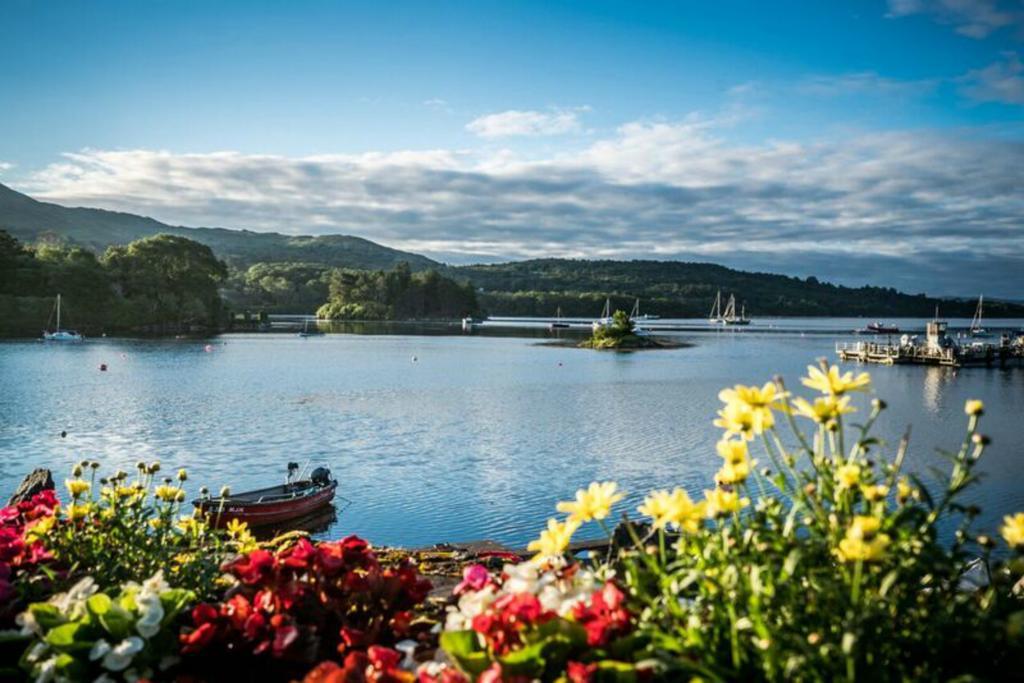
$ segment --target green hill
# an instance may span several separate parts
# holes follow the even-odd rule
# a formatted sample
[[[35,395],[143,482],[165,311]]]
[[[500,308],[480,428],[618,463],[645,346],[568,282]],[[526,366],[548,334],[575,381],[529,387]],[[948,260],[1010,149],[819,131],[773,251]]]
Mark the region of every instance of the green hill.
[[[295,262],[320,263],[328,266],[367,269],[389,269],[406,261],[415,272],[440,265],[426,257],[385,247],[365,239],[346,235],[299,236],[218,228],[193,228],[168,225],[151,218],[125,213],[89,208],[70,208],[36,200],[0,184],[0,228],[24,243],[33,243],[41,240],[54,241],[81,246],[100,252],[110,245],[123,244],[162,233],[181,236],[209,246],[220,259],[239,269],[260,262]]]
[[[717,291],[726,296],[733,293],[751,315],[922,317],[933,315],[937,304],[943,317],[972,317],[976,303],[972,300],[936,299],[922,294],[908,295],[889,288],[868,286],[857,288],[839,286],[819,281],[813,277],[803,279],[774,274],[739,271],[713,264],[672,261],[635,260],[630,261],[555,259],[540,259],[511,263],[465,266],[452,269],[458,276],[469,280],[483,290],[477,295],[481,307],[494,315],[552,316],[559,307],[566,316],[598,316],[606,297],[612,297],[613,307],[628,310],[637,296],[642,299],[642,312],[673,317],[700,317],[708,314]],[[1024,305],[986,300],[986,317],[1024,317]]]

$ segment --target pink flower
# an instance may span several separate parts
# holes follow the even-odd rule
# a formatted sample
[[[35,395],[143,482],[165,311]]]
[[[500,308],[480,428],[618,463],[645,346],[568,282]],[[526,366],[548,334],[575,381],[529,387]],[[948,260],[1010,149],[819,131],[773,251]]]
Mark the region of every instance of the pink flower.
[[[463,580],[454,588],[454,595],[460,595],[468,590],[479,591],[491,583],[491,577],[489,572],[483,565],[475,564],[465,568],[463,571]]]

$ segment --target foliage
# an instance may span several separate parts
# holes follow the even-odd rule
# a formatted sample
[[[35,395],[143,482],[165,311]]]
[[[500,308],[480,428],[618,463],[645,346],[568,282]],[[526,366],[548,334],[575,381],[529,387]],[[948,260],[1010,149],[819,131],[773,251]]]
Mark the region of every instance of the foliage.
[[[366,650],[369,646],[393,643],[415,635],[419,627],[413,624],[413,608],[424,601],[431,584],[419,577],[413,564],[403,561],[394,566],[383,566],[367,543],[353,535],[341,541],[313,543],[304,537],[275,552],[261,548],[242,555],[225,565],[224,570],[238,582],[238,588],[218,603],[201,603],[192,610],[193,628],[181,635],[182,653],[209,653],[219,659],[225,651],[313,662],[327,655]]]
[[[319,318],[357,320],[428,319],[434,318],[451,319],[459,318],[477,311],[475,292],[472,287],[442,276],[435,269],[413,274],[408,264],[401,264],[390,271],[369,271],[335,270],[330,275],[330,299],[316,312]]]
[[[155,478],[160,469],[159,463],[139,463],[134,479],[122,471],[97,481],[98,463],[80,463],[66,484],[71,496],[70,504],[61,506],[45,526],[37,525],[34,532],[54,559],[64,567],[69,576],[91,575],[101,586],[115,586],[127,581],[141,581],[162,569],[173,584],[191,590],[202,597],[216,592],[220,562],[231,553],[255,547],[255,541],[244,526],[232,525],[225,532],[215,529],[199,514],[182,515],[186,497],[183,484],[187,476],[184,470],[179,471],[177,479],[165,478],[162,483]],[[89,480],[83,478],[86,470],[90,472]]]
[[[633,322],[627,313],[621,310],[616,310],[608,324],[595,324],[591,336],[580,344],[581,347],[596,349],[632,349],[659,346],[656,342],[637,333]]]
[[[175,618],[194,597],[189,591],[169,587],[160,571],[140,583],[127,583],[108,593],[100,590],[92,577],[85,577],[64,593],[55,594],[46,602],[33,603],[22,616],[23,632],[31,638],[20,663],[37,681],[58,680],[85,680],[112,681],[111,675],[123,675],[126,681],[153,676],[154,670],[171,664],[176,651]]]
[[[161,332],[186,330],[192,327],[216,327],[222,314],[218,287],[226,272],[207,247],[179,237],[160,235],[121,247],[111,247],[101,259],[85,248],[47,244],[25,247],[0,230],[0,335],[35,335],[45,326],[52,313],[55,294],[62,293],[64,303],[62,325],[90,334],[122,330]]]
[[[624,525],[633,539],[604,570],[616,572],[629,596],[627,604],[637,615],[636,635],[645,645],[636,655],[661,680],[855,680],[933,680],[963,677],[996,679],[1024,664],[1022,560],[996,561],[991,538],[971,531],[971,521],[979,511],[958,502],[965,488],[978,479],[975,468],[988,440],[976,430],[984,407],[977,401],[967,402],[968,429],[958,452],[949,454],[950,468],[944,491],[932,496],[920,480],[902,473],[905,440],[891,459],[882,459],[882,444],[869,433],[885,404],[876,400],[864,425],[844,424],[853,410],[850,393],[869,388],[869,376],[813,366],[803,384],[821,393],[811,400],[791,396],[779,382],[724,390],[716,424],[726,431],[716,450],[723,461],[714,486],[697,502],[682,490],[652,492],[638,509],[649,521],[648,526]],[[613,483],[579,491],[575,502],[562,504],[572,529],[591,518],[600,520],[611,508]],[[1011,547],[1024,551],[1024,514],[1007,518],[1002,534]],[[759,472],[748,448],[759,443],[770,467]],[[568,533],[555,544],[542,544],[546,555],[562,554],[570,542]],[[943,542],[939,527],[956,526],[952,540]],[[805,417],[815,428],[808,437],[796,422]],[[793,433],[784,438],[775,421],[787,423]],[[972,569],[979,570],[983,580],[967,581]]]
[[[234,309],[257,309],[285,313],[313,313],[329,298],[329,281],[332,267],[319,263],[277,262],[259,262],[244,270],[232,269],[225,287],[224,296]]]

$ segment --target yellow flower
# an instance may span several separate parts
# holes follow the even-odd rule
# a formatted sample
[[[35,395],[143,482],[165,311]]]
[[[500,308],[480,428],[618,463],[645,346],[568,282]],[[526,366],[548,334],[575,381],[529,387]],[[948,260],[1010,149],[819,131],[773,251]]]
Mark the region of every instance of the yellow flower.
[[[828,395],[839,396],[850,391],[866,390],[870,383],[870,375],[864,371],[855,377],[852,371],[841,375],[838,366],[833,365],[825,372],[814,366],[808,366],[808,377],[801,380],[804,385]]]
[[[81,519],[88,515],[91,509],[91,505],[87,503],[85,504],[72,504],[67,507],[66,513],[69,520],[74,521]]]
[[[866,484],[861,486],[861,491],[867,501],[876,502],[883,499],[888,495],[889,489],[886,485],[878,484],[872,485]]]
[[[553,518],[548,520],[547,528],[543,530],[537,540],[530,542],[527,548],[530,552],[536,552],[535,560],[562,555],[567,549],[572,536],[579,526],[579,522],[570,518],[564,522],[560,522]]]
[[[623,495],[616,492],[617,486],[615,482],[606,482],[602,483],[594,482],[586,489],[577,490],[575,501],[557,503],[556,509],[560,512],[568,513],[570,519],[580,522],[586,522],[592,520],[600,520],[606,518],[610,512],[611,506],[622,499]]]
[[[753,462],[749,459],[747,442],[740,440],[721,439],[716,445],[717,454],[725,460],[725,464],[716,475],[716,481],[720,484],[734,484],[744,482],[749,476]]]
[[[861,467],[857,465],[842,465],[836,471],[836,479],[839,489],[846,489],[855,487],[860,484]]]
[[[907,478],[901,476],[897,482],[897,499],[900,503],[905,501],[913,494],[913,490]]]
[[[968,400],[965,404],[965,413],[970,416],[979,416],[983,414],[984,410],[984,403],[980,400]]]
[[[652,519],[654,528],[659,529],[671,525],[678,527],[690,533],[696,533],[699,529],[704,514],[705,504],[693,502],[684,490],[677,488],[670,492],[663,490],[652,491],[645,499],[642,505],[637,508],[640,513]]]
[[[722,390],[719,394],[719,399],[728,406],[732,404],[738,404],[749,410],[752,422],[752,429],[755,434],[760,434],[774,425],[774,417],[772,413],[772,408],[777,407],[784,396],[773,382],[767,382],[762,387],[752,386],[736,385],[732,388]]]
[[[876,561],[884,558],[886,550],[891,541],[887,534],[879,533],[881,522],[878,518],[867,516],[856,516],[848,528],[845,536],[840,542],[836,553],[841,561]]]
[[[841,415],[850,413],[856,410],[849,405],[850,399],[847,395],[842,397],[828,396],[815,398],[813,404],[800,397],[794,399],[793,404],[796,414],[810,419],[819,424],[826,424],[833,421]]]
[[[726,430],[727,435],[737,435],[748,441],[753,439],[756,433],[760,433],[755,429],[764,422],[756,417],[754,412],[747,404],[739,402],[728,403],[717,413],[719,417],[712,424]]]
[[[197,533],[202,530],[203,524],[200,520],[193,516],[184,516],[179,518],[176,524],[178,528],[182,530],[186,534],[192,535]]]
[[[225,529],[231,538],[235,538],[244,534],[248,534],[248,527],[247,523],[237,519],[231,519],[226,525]]]
[[[68,479],[65,483],[73,499],[77,499],[83,494],[89,491],[91,487],[90,483],[82,479]]]
[[[1004,517],[1004,523],[1000,530],[1005,541],[1012,547],[1020,549],[1024,549],[1024,513],[1017,513],[1014,515]]]
[[[706,505],[706,510],[707,516],[712,518],[726,515],[732,513],[737,512],[749,504],[748,498],[739,498],[739,494],[734,491],[730,491],[720,488],[715,489],[705,491]]]
[[[39,519],[25,529],[25,538],[29,540],[40,540],[46,536],[48,532],[52,529],[55,523],[55,516],[47,516]]]
[[[161,485],[155,489],[154,494],[156,497],[165,502],[173,502],[178,499],[179,490],[177,487],[166,485]]]
[[[163,519],[156,517],[157,518],[152,518],[148,520],[148,525],[154,529],[158,529],[163,526]]]

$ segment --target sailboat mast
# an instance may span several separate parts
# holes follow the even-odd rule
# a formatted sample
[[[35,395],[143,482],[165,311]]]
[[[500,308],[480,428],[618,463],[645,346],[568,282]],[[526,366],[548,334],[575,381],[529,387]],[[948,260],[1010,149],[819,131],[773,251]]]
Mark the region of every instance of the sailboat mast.
[[[61,296],[58,292],[57,299],[56,326],[56,331],[60,331],[61,304]]]

